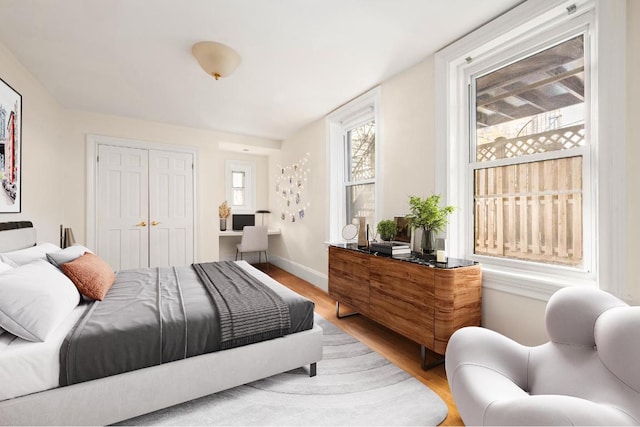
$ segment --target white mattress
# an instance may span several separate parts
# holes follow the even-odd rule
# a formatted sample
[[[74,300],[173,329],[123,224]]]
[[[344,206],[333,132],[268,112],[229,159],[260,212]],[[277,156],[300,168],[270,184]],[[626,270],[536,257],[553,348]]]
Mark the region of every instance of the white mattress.
[[[3,400],[57,387],[59,383],[59,373],[60,369],[59,360],[60,348],[65,337],[82,314],[87,305],[82,304],[74,309],[55,331],[51,334],[45,342],[31,342],[17,337],[7,332],[0,334],[0,400]]]
[[[60,348],[67,334],[71,330],[86,308],[86,304],[81,304],[70,314],[44,343],[26,341],[7,332],[0,333],[0,401],[58,387],[60,367],[59,362]],[[264,273],[256,269],[245,261],[237,261],[237,265],[267,285],[281,295],[289,294],[293,292]]]

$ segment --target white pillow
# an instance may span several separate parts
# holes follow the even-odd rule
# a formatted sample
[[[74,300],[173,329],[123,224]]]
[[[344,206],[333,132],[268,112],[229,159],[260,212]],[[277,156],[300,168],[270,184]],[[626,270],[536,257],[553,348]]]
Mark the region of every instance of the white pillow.
[[[86,252],[93,253],[92,251],[87,248],[79,244],[75,244],[64,249],[52,252],[46,254],[48,261],[56,267],[61,268],[62,264],[68,263],[73,261],[81,256]]]
[[[47,253],[60,250],[60,247],[54,244],[46,242],[43,242],[31,247],[23,249],[0,254],[0,260],[15,267],[18,266],[28,264],[38,259],[47,260],[46,255]]]
[[[79,303],[80,297],[79,293],[73,282],[59,270],[48,262],[43,260],[37,260],[31,263],[0,274],[0,327],[13,334],[29,341],[45,341],[47,337]]]

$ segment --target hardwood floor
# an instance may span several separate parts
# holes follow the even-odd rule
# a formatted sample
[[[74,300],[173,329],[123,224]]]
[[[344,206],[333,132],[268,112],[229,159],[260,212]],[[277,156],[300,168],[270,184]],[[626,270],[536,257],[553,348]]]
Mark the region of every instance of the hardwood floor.
[[[337,319],[335,315],[335,301],[324,291],[297,277],[273,265],[268,268],[264,265],[256,266],[281,283],[300,294],[314,301],[316,312],[365,344],[428,386],[442,398],[448,406],[449,414],[441,425],[464,425],[452,399],[443,364],[427,371],[422,370],[420,364],[420,345],[360,315]],[[440,359],[439,354],[427,354],[427,363]],[[341,313],[348,313],[348,309],[341,304]]]

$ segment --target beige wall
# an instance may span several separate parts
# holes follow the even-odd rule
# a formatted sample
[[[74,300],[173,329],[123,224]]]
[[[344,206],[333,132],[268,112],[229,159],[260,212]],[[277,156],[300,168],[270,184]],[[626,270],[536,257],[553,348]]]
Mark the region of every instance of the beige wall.
[[[327,255],[325,242],[327,238],[328,202],[327,152],[325,141],[326,130],[324,120],[320,120],[313,123],[299,132],[293,137],[283,141],[281,153],[270,157],[269,189],[271,210],[270,223],[273,227],[281,228],[281,235],[270,240],[270,254],[280,258],[304,270],[297,273],[304,277],[304,272],[309,269],[320,275],[321,281],[326,274]],[[308,154],[308,160],[306,167],[310,170],[308,178],[302,197],[302,204],[309,203],[303,219],[297,218],[294,223],[288,218],[283,221],[281,217],[282,209],[275,191],[276,177],[281,168],[297,163]]]
[[[434,132],[434,67],[433,56],[381,84],[381,127],[382,160],[380,176],[383,190],[382,217],[389,217],[406,212],[408,194],[427,195],[435,190]],[[640,258],[640,225],[640,192],[633,183],[640,182],[640,170],[635,166],[640,163],[640,132],[633,122],[633,117],[640,117],[640,79],[637,72],[640,68],[640,1],[628,0],[627,111],[627,169],[629,173],[627,190],[628,222],[627,286],[635,304],[640,304],[640,283],[635,278],[633,267],[635,260]],[[483,325],[531,346],[547,340],[543,319],[546,302],[486,288],[483,293]],[[327,277],[326,253],[319,257],[318,246],[328,234],[326,227],[321,234],[316,228],[322,226],[322,221],[312,220],[295,224],[296,233],[283,234],[281,244],[276,250],[277,254],[307,268],[316,270],[318,278]],[[307,150],[326,151],[327,139],[324,117],[284,142],[282,157],[289,157]],[[326,216],[328,209],[319,209],[329,203],[326,191],[312,194],[313,216],[321,215]],[[326,175],[327,165],[315,161],[314,179],[329,180]],[[316,285],[327,286],[317,279]]]
[[[328,180],[326,123],[322,117],[283,142],[281,152],[268,159],[260,156],[246,156],[219,151],[216,144],[221,141],[258,145],[274,142],[262,139],[82,112],[68,111],[60,107],[4,46],[0,45],[0,76],[23,95],[22,214],[2,214],[2,220],[29,219],[35,222],[43,240],[57,241],[59,223],[73,227],[79,240],[84,238],[86,167],[85,141],[87,133],[197,147],[199,169],[197,178],[199,260],[218,259],[218,228],[217,207],[224,199],[223,171],[225,158],[254,159],[258,166],[258,206],[268,204],[273,213],[269,217],[270,225],[282,228],[282,235],[272,239],[270,254],[297,268],[297,272],[321,286],[326,282],[327,260],[325,242],[328,235]],[[408,194],[427,195],[435,189],[434,158],[434,71],[433,56],[381,84],[381,139],[383,163],[380,177],[383,190],[382,216],[389,217],[406,212]],[[640,1],[627,0],[627,39],[627,190],[628,220],[627,287],[634,304],[640,304],[640,282],[635,280],[634,262],[640,257],[640,225],[640,193],[634,183],[640,182],[640,170],[635,166],[640,163],[640,132],[633,119],[640,116],[640,79],[637,72],[640,68]],[[536,344],[547,339],[542,322],[545,302],[486,289],[483,296],[483,323],[526,344]],[[308,152],[310,173],[305,193],[310,205],[304,219],[295,223],[281,221],[274,189],[277,166],[290,164],[302,158]]]
[[[66,172],[68,165],[67,160],[64,156],[65,150],[61,143],[63,140],[64,116],[57,104],[46,91],[16,59],[4,45],[0,44],[0,77],[22,95],[22,102],[21,197],[21,213],[13,214],[0,214],[0,221],[23,220],[32,220],[37,227],[39,240],[57,242],[59,238],[59,226],[64,220],[64,202],[68,200]]]
[[[431,160],[434,144],[433,117],[433,57],[403,72],[381,85],[381,123],[379,131],[382,163],[378,179],[382,186],[382,217],[387,218],[408,213],[408,196],[413,194],[425,196],[433,192],[435,175]],[[280,220],[276,206],[277,198],[272,190],[271,202],[274,211],[272,224],[282,228],[282,236],[270,246],[270,252],[292,264],[295,273],[301,275],[320,287],[326,289],[328,224],[329,197],[328,193],[327,128],[325,118],[321,118],[283,142],[281,154],[270,159],[272,173],[269,179],[273,189],[278,165],[287,165],[309,153],[311,171],[308,194],[311,205],[304,219],[295,223]],[[305,277],[306,270],[312,270],[313,275]]]
[[[547,302],[487,288],[483,288],[482,299],[482,325],[488,328],[499,332],[525,345],[537,345],[548,341],[547,335],[544,323],[544,313]]]
[[[640,116],[640,2],[636,0],[627,0],[627,126],[626,165],[627,175],[627,208],[627,282],[633,305],[640,305],[640,282],[637,278],[638,274],[635,268],[635,264],[640,258],[640,186],[640,167],[640,129],[637,121]]]
[[[381,84],[381,103],[382,128],[380,134],[382,145],[381,155],[382,163],[379,177],[382,183],[383,193],[381,219],[391,219],[395,216],[402,216],[408,213],[408,201],[410,195],[427,196],[435,191],[435,172],[433,158],[435,144],[434,133],[434,69],[433,56]]]
[[[264,139],[196,129],[119,117],[74,111],[68,113],[69,129],[65,143],[72,159],[69,173],[70,181],[74,183],[74,192],[84,196],[71,201],[65,212],[68,224],[83,231],[75,234],[80,242],[84,238],[86,197],[86,138],[88,134],[95,134],[165,144],[194,147],[197,151],[196,204],[196,233],[198,241],[196,261],[219,260],[218,232],[219,230],[218,207],[225,199],[224,178],[225,160],[230,159],[255,161],[257,180],[256,203],[259,207],[268,205],[266,179],[259,179],[267,174],[267,158],[263,156],[249,155],[226,151],[219,151],[218,142],[235,142],[243,144],[260,146],[271,141]],[[236,252],[231,247],[235,239],[225,238],[219,241],[226,246],[219,250],[224,253]]]
[[[217,260],[219,256],[218,237],[219,224],[217,206],[225,200],[224,179],[224,163],[226,159],[255,160],[257,181],[256,202],[258,206],[268,206],[267,156],[251,155],[218,150],[218,142],[232,143],[262,148],[273,146],[276,141],[234,134],[202,130],[113,116],[66,110],[54,101],[44,89],[4,46],[0,44],[0,75],[23,96],[22,203],[22,214],[2,215],[1,220],[32,220],[38,229],[39,238],[57,243],[60,223],[73,228],[77,242],[84,242],[86,223],[86,140],[88,134],[92,134],[167,144],[191,146],[197,149],[197,201],[196,232],[198,240],[197,261]],[[222,239],[223,245],[233,247],[233,239]],[[222,247],[222,251],[230,252],[234,249]]]
[[[435,191],[434,124],[434,64],[432,56],[419,64],[399,74],[381,85],[381,99],[380,103],[382,158],[380,178],[383,190],[382,217],[387,218],[407,213],[409,195],[426,196]],[[294,272],[326,290],[327,258],[325,241],[328,237],[328,166],[325,161],[327,148],[327,131],[324,117],[283,142],[281,155],[270,160],[272,174],[270,178],[273,188],[276,165],[296,160],[308,151],[313,152],[312,167],[313,190],[310,194],[311,207],[304,220],[293,224],[278,222],[283,232],[276,245],[270,246],[270,254],[287,260],[293,265],[282,264],[286,268],[292,268]],[[532,345],[545,342],[544,316],[545,302],[485,288],[483,292],[483,324],[523,343]],[[276,199],[272,196],[272,208]],[[308,274],[311,269],[315,274]]]

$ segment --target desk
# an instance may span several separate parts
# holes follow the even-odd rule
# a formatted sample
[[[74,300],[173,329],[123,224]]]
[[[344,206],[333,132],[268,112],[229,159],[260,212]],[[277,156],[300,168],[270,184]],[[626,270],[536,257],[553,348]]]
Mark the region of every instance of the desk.
[[[219,234],[220,237],[238,236],[242,236],[242,231],[228,230],[224,231],[220,231]],[[268,235],[280,235],[282,231],[278,228],[279,229],[269,229],[268,231]]]
[[[219,253],[219,260],[223,261],[226,260],[235,260],[236,246],[239,243],[242,236],[242,231],[227,230],[225,231],[219,231],[218,245]],[[276,229],[268,229],[268,235],[271,236],[277,236],[281,234],[281,230],[278,228]],[[249,254],[247,258],[252,261],[255,255],[255,261],[257,262],[259,258],[257,253]],[[274,239],[269,236],[269,240]],[[247,259],[246,255],[244,259]]]

